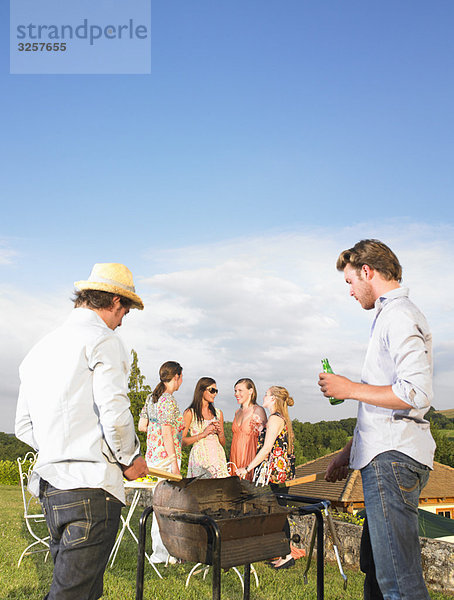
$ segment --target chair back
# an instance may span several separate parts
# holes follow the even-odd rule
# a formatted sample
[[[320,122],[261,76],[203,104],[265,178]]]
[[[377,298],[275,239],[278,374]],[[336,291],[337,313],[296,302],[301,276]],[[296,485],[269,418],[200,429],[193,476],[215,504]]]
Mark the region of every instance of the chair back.
[[[28,545],[22,553],[19,559],[17,566],[19,567],[24,556],[33,554],[39,552],[45,552],[45,559],[46,561],[49,553],[49,537],[47,527],[44,531],[44,526],[39,524],[45,523],[45,517],[38,499],[33,496],[28,490],[28,484],[34,467],[38,457],[37,453],[30,451],[23,458],[19,457],[17,459],[24,509],[24,518],[27,529],[35,541]]]
[[[33,507],[39,507],[39,512],[43,512],[38,502],[28,491],[28,484],[38,456],[35,452],[30,451],[23,457],[18,457],[17,459],[20,481],[23,502],[24,510],[24,517],[28,519],[31,515],[35,516],[37,511],[33,512]]]

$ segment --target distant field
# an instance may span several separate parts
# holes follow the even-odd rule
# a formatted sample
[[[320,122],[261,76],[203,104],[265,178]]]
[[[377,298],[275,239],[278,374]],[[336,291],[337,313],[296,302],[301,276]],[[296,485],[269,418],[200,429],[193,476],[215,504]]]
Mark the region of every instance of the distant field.
[[[441,410],[436,411],[436,412],[440,413],[449,418],[454,418],[454,407],[453,409],[449,409]]]

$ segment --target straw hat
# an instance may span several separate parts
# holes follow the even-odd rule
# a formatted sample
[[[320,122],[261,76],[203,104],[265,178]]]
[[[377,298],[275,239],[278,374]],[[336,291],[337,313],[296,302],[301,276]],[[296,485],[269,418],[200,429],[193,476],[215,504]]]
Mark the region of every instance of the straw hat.
[[[94,266],[88,280],[78,281],[74,283],[75,287],[80,290],[95,290],[108,292],[125,297],[133,301],[132,308],[143,310],[144,306],[140,297],[136,294],[133,279],[132,273],[125,265],[117,263],[97,263]]]

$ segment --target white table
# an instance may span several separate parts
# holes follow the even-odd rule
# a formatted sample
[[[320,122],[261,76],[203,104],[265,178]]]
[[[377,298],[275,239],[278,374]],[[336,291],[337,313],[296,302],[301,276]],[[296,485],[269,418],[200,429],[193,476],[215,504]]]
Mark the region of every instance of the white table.
[[[131,519],[134,514],[143,490],[153,490],[156,486],[158,482],[149,482],[129,481],[124,484],[126,489],[134,489],[135,491],[126,518],[121,515],[122,527],[118,535],[109,557],[110,567],[112,568],[122,540],[127,529],[135,541],[138,545],[138,539],[135,533],[130,527],[130,523]],[[156,566],[150,559],[149,555],[145,553],[146,558],[157,574],[162,580],[162,576],[159,572]]]

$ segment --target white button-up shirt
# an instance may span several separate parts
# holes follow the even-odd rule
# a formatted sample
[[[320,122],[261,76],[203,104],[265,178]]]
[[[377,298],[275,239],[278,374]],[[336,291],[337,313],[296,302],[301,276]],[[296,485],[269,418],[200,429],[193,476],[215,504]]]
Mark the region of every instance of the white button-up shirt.
[[[140,452],[140,446],[136,435],[127,392],[127,379],[129,371],[128,355],[120,338],[94,311],[86,308],[75,308],[63,325],[42,339],[29,353],[20,366],[21,383],[16,416],[16,436],[39,452],[30,487],[31,493],[38,494],[38,475],[58,489],[71,489],[84,487],[105,489],[124,503],[125,499],[122,471],[119,464],[129,465]]]
[[[408,299],[408,289],[399,287],[378,298],[375,303],[376,312],[361,378],[362,383],[379,386],[391,385],[395,395],[412,407],[407,409],[395,410],[374,406],[359,401],[357,425],[355,429],[350,458],[350,466],[355,469],[361,469],[380,453],[391,450],[397,450],[432,468],[435,443],[430,432],[430,423],[423,417],[429,409],[432,399],[432,337],[425,318],[421,311]]]

